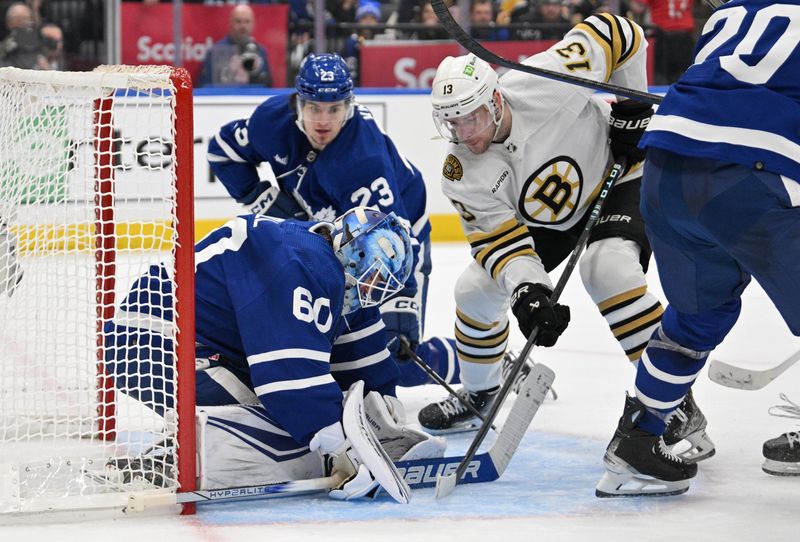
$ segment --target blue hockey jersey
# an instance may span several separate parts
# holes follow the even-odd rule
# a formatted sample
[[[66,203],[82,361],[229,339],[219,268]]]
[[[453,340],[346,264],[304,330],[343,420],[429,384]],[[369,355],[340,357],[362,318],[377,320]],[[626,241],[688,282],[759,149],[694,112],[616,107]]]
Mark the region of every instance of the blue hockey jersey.
[[[342,390],[360,378],[368,389],[393,394],[399,372],[385,347],[387,338],[377,307],[342,316],[344,288],[343,270],[328,241],[308,229],[312,224],[252,215],[235,218],[205,237],[195,246],[196,266],[195,278],[196,338],[207,350],[221,354],[220,363],[236,374],[249,373],[250,384],[272,420],[289,433],[296,441],[306,445],[318,430],[341,419]],[[172,336],[164,331],[172,320],[171,289],[164,266],[155,266],[137,281],[115,315],[112,325],[117,329],[108,335],[116,344],[107,344],[107,357],[119,382],[135,371],[140,379],[153,371],[144,367],[143,358],[154,358],[142,348],[142,330],[161,332],[146,338],[155,354],[155,344]],[[204,404],[202,396],[198,395],[197,404]],[[136,343],[136,349],[124,348]],[[153,386],[161,379],[153,378]]]
[[[781,174],[800,182],[800,0],[732,0],[714,12],[706,24],[697,45],[695,62],[669,90],[642,139],[640,146],[661,148],[683,155],[714,159]]]
[[[269,163],[278,182],[285,191],[296,190],[313,213],[313,219],[329,221],[354,206],[376,206],[386,213],[394,211],[397,216],[409,221],[413,235],[422,243],[429,239],[430,226],[426,212],[426,190],[420,171],[401,155],[392,141],[378,126],[369,110],[365,106],[356,105],[353,117],[349,119],[336,138],[321,151],[316,151],[296,124],[293,95],[281,95],[269,98],[257,108],[249,119],[236,120],[224,126],[209,143],[208,158],[212,170],[233,197],[240,203],[249,204],[263,191],[256,166],[263,162]]]

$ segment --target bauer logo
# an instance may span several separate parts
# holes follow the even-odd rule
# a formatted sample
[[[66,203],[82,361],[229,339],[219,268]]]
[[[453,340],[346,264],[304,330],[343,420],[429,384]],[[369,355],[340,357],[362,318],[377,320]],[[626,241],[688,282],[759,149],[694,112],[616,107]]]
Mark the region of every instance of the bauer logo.
[[[420,465],[414,465],[406,467],[398,467],[398,470],[408,484],[412,486],[418,486],[422,484],[429,485],[434,485],[438,476],[446,476],[455,473],[459,465],[459,458],[455,458],[452,462],[436,464]],[[471,481],[479,481],[479,472],[481,465],[481,461],[476,459],[472,461],[468,464],[462,479],[467,482]]]
[[[457,157],[450,153],[446,158],[443,168],[442,175],[447,179],[451,181],[460,181],[463,176],[463,169],[461,164]]]

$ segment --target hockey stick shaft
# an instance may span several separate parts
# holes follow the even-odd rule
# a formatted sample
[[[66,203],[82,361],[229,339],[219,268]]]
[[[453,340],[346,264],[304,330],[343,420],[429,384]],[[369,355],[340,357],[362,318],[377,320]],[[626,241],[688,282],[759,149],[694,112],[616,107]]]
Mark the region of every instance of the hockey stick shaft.
[[[660,104],[663,98],[658,95],[605,83],[567,74],[527,65],[506,59],[488,50],[466,33],[453,17],[443,0],[432,0],[431,4],[439,21],[453,39],[470,52],[489,63],[558,81],[567,83],[594,90],[603,91],[652,104]]]
[[[514,380],[528,357],[538,335],[539,328],[535,327],[532,332],[519,356],[515,361],[510,372],[493,403],[491,408],[462,461],[450,481],[441,483],[442,491],[439,495],[439,483],[437,483],[437,496],[445,496],[454,486],[462,477],[470,460],[474,456],[489,430],[490,425],[496,418],[510,390]],[[626,162],[622,161],[614,164],[610,172],[605,179],[599,195],[581,234],[560,277],[558,282],[551,295],[550,300],[551,304],[556,302],[565,288],[566,284],[574,269],[580,256],[588,242],[589,235],[598,220],[607,197],[613,186],[624,170]]]
[[[471,413],[477,417],[482,421],[485,421],[484,417],[472,404],[459,394],[439,375],[426,363],[421,359],[411,347],[408,341],[405,337],[401,337],[401,352],[404,353],[433,380],[447,391],[450,395],[456,399]],[[493,424],[491,428],[496,431],[498,430]]]
[[[710,380],[718,384],[731,388],[747,390],[757,390],[764,387],[800,360],[800,351],[793,354],[776,366],[769,369],[761,370],[755,370],[738,367],[719,360],[712,360],[709,366],[708,375]]]

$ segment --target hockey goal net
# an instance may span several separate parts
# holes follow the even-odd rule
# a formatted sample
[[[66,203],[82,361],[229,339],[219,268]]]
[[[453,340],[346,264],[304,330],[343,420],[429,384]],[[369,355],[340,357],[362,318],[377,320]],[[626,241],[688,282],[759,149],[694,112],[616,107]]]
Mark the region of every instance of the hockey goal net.
[[[88,73],[45,72],[0,68],[0,368],[0,513],[8,513],[124,506],[131,492],[170,492],[194,489],[194,408],[192,99],[190,78],[185,70],[166,67],[105,66]],[[161,362],[141,367],[148,374],[127,377],[125,387],[156,386],[164,390],[154,411],[120,392],[107,371],[104,326],[114,315],[131,284],[152,265],[164,262],[173,294],[152,301],[163,305],[153,313],[174,313]],[[139,397],[153,391],[139,389]],[[115,476],[106,475],[112,464]]]

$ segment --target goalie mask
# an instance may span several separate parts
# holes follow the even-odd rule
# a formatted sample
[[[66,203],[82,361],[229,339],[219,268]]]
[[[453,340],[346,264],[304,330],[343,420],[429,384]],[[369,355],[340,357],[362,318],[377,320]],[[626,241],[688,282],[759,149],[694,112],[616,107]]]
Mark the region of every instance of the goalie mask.
[[[472,54],[457,57],[447,57],[440,63],[433,81],[431,98],[433,109],[433,119],[439,133],[445,138],[454,143],[465,143],[469,146],[475,141],[486,140],[486,146],[496,137],[502,121],[504,110],[500,93],[500,103],[496,103],[495,92],[498,88],[498,75],[489,64]]]
[[[394,213],[385,214],[373,208],[365,207],[357,207],[348,211],[334,221],[331,233],[333,247],[337,257],[344,267],[345,277],[345,288],[343,313],[347,314],[361,308],[365,308],[379,305],[403,288],[411,273],[413,257],[409,232]]]
[[[345,61],[337,54],[309,54],[302,63],[295,81],[295,87],[297,94],[297,127],[308,136],[314,148],[321,150],[335,138],[344,125],[353,115],[354,106],[353,81]]]

